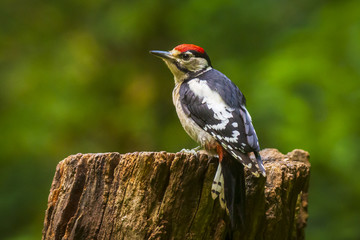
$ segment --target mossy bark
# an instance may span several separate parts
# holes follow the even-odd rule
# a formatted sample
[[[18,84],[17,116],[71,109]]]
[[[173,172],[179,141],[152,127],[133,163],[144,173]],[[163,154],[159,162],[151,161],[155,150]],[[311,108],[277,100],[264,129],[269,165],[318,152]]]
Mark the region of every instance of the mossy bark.
[[[68,157],[58,164],[50,191],[44,224],[43,239],[187,239],[224,239],[229,231],[229,220],[225,211],[221,209],[218,200],[212,200],[210,192],[212,181],[218,164],[216,158],[210,158],[206,155],[195,156],[190,154],[158,152],[143,152],[124,154],[113,153],[95,154],[79,154]],[[304,230],[307,219],[307,197],[310,165],[308,153],[302,150],[295,150],[285,155],[274,149],[264,149],[261,153],[267,173],[267,178],[257,178],[246,171],[247,200],[246,205],[246,227],[244,232],[235,232],[235,239],[304,239]]]

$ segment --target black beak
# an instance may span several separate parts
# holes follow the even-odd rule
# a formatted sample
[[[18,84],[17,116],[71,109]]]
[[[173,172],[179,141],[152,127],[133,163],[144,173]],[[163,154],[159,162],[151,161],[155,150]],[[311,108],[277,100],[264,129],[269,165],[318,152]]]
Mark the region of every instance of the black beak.
[[[149,52],[154,55],[163,59],[173,59],[172,54],[170,52],[166,51],[161,51],[153,50]]]

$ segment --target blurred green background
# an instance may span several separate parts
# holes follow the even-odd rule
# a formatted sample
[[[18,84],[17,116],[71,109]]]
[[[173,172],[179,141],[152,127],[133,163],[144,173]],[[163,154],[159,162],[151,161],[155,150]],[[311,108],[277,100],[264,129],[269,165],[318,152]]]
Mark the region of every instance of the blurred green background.
[[[223,72],[237,84],[245,95],[262,148],[277,148],[284,153],[299,147],[310,152],[312,165],[309,206],[310,215],[306,232],[307,239],[360,239],[360,160],[360,107],[360,2],[356,0],[329,1],[321,0],[271,0],[245,1],[215,0],[187,1],[163,0],[119,1],[73,0],[51,1],[1,0],[0,6],[0,238],[16,240],[40,239],[47,197],[57,163],[68,155],[89,152],[176,151],[197,146],[183,131],[172,104],[171,93],[174,83],[170,72],[162,62],[149,54],[149,50],[169,50],[180,43],[193,43],[204,47],[211,58],[214,67]]]

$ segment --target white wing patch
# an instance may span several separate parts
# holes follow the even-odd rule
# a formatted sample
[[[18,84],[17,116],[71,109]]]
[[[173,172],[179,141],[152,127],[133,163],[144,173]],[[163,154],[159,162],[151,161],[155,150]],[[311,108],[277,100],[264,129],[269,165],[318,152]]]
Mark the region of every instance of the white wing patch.
[[[233,117],[232,113],[234,109],[228,106],[224,101],[220,95],[215,91],[211,90],[206,81],[196,78],[188,82],[189,87],[192,92],[197,96],[203,99],[202,103],[208,105],[206,106],[214,112],[214,118],[220,121],[220,123],[213,125],[206,124],[205,127],[215,130],[224,130],[229,122],[229,119]],[[240,133],[237,131],[233,131],[233,134],[230,140],[237,138]]]
[[[240,136],[240,132],[236,130],[235,129],[232,133],[232,136],[230,137],[223,137],[225,141],[230,142],[235,142],[233,143],[237,142],[238,136]]]

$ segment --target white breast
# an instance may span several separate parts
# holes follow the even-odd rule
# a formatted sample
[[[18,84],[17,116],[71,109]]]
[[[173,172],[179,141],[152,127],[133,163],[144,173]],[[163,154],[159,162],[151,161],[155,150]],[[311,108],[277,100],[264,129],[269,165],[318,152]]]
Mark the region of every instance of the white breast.
[[[188,116],[184,112],[179,99],[179,92],[181,84],[177,84],[174,89],[173,92],[173,102],[175,106],[177,114],[184,129],[190,137],[204,147],[209,151],[212,152],[213,149],[216,145],[216,140],[208,133],[201,128]]]

